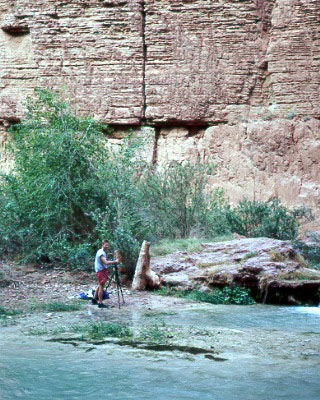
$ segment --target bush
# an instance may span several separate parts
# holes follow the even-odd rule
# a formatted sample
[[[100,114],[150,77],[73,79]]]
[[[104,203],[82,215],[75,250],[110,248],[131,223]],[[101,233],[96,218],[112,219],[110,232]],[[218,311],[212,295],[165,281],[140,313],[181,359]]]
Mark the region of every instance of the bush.
[[[313,267],[320,268],[320,240],[318,235],[314,234],[313,236],[312,234],[308,243],[304,242],[305,241],[295,240],[293,243],[294,247],[299,250],[302,254],[305,260]]]
[[[2,195],[1,224],[7,246],[12,250],[28,254],[30,259],[39,258],[45,254],[47,257],[65,259],[68,252],[68,244],[78,242],[90,232],[92,224],[87,212],[93,196],[98,204],[102,202],[101,193],[98,193],[97,184],[100,180],[99,168],[104,156],[101,144],[103,127],[90,118],[78,118],[70,110],[67,104],[59,99],[57,95],[46,90],[38,89],[34,100],[29,100],[27,119],[11,128],[12,139],[10,149],[13,153],[15,162],[13,171],[3,177],[1,188]]]
[[[37,89],[34,99],[28,101],[28,114],[23,122],[12,127],[10,149],[13,153],[15,164],[11,172],[1,177],[0,188],[0,245],[4,251],[16,253],[26,261],[45,261],[66,263],[79,268],[87,267],[92,264],[92,247],[100,244],[102,238],[109,239],[112,248],[119,248],[126,253],[128,264],[133,265],[138,254],[140,242],[145,238],[144,226],[137,211],[140,206],[139,192],[135,188],[135,173],[137,169],[136,149],[143,144],[132,137],[124,141],[117,153],[107,147],[103,132],[106,131],[106,126],[98,123],[91,118],[77,117],[66,103],[56,94],[44,89]]]
[[[191,236],[207,236],[218,231],[220,233],[226,233],[226,226],[221,223],[221,214],[218,218],[218,212],[220,203],[224,201],[222,190],[209,190],[208,185],[208,180],[213,171],[213,165],[208,163],[192,162],[188,161],[183,163],[173,162],[162,168],[156,171],[150,170],[145,173],[141,181],[141,189],[145,205],[145,219],[148,223],[147,230],[152,231],[157,239],[166,237],[173,238],[187,238]]]
[[[291,211],[281,204],[280,200],[276,198],[272,198],[266,202],[258,201],[253,201],[246,199],[241,200],[237,206],[233,208],[230,206],[226,206],[226,219],[230,227],[231,231],[249,237],[266,237],[284,240],[291,240],[296,238],[297,234],[299,218],[306,214],[307,210],[297,209]]]
[[[197,301],[203,302],[207,302],[213,304],[229,304],[246,305],[250,305],[255,304],[254,300],[251,296],[249,290],[243,287],[237,286],[232,287],[225,287],[222,289],[215,288],[210,292],[202,292],[198,290],[179,290],[163,288],[157,291],[158,294],[167,295],[173,295],[173,296],[186,298]]]
[[[57,94],[43,89],[37,89],[34,98],[28,101],[28,112],[25,120],[11,128],[11,149],[15,162],[14,169],[2,177],[0,184],[0,244],[3,250],[17,254],[26,262],[43,261],[66,264],[79,268],[91,267],[93,255],[92,248],[104,238],[111,242],[111,249],[119,248],[125,255],[129,267],[134,267],[142,241],[160,237],[187,237],[194,233],[208,233],[213,225],[209,217],[212,210],[221,199],[219,193],[206,193],[208,177],[212,169],[210,165],[197,163],[171,164],[162,173],[151,171],[138,153],[145,143],[144,139],[129,135],[116,150],[107,147],[103,132],[108,128],[92,119],[76,116],[65,101],[61,100]]]

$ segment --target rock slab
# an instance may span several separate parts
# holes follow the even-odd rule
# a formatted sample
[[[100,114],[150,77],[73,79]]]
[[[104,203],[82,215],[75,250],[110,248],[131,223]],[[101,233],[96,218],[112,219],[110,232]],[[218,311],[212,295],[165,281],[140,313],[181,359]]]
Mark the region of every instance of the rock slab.
[[[191,253],[183,251],[164,256],[152,258],[150,266],[161,278],[161,284],[170,287],[174,287],[181,290],[194,290],[209,291],[216,287],[239,285],[249,288],[252,294],[257,300],[271,303],[294,304],[309,302],[313,304],[319,304],[320,298],[320,271],[307,267],[303,259],[288,242],[265,238],[251,238],[215,243],[202,243],[202,251]]]

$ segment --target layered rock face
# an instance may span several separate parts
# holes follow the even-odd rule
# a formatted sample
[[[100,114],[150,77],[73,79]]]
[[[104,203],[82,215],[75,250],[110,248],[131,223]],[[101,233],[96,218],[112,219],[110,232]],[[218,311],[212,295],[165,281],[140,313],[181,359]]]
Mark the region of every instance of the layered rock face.
[[[143,101],[142,90],[142,79],[143,53],[140,5],[138,1],[108,1],[92,0],[88,1],[22,0],[12,1],[0,0],[0,9],[1,27],[0,31],[1,95],[0,119],[15,119],[21,117],[23,100],[35,86],[48,86],[52,88],[65,88],[76,101],[80,111],[93,115],[104,120],[127,124],[138,123],[141,119]]]
[[[131,126],[150,125],[157,127],[156,160],[160,163],[174,159],[182,160],[197,156],[214,159],[218,165],[216,179],[211,183],[225,187],[232,200],[237,200],[244,195],[263,200],[272,195],[278,195],[289,205],[306,203],[316,210],[320,204],[319,195],[320,171],[319,139],[320,123],[320,41],[319,28],[320,0],[93,0],[83,1],[33,0],[0,0],[0,130],[5,131],[5,124],[19,120],[23,116],[24,100],[36,86],[47,86],[57,89],[65,88],[75,100],[80,112],[90,114],[111,124]]]
[[[304,260],[288,242],[266,238],[250,238],[217,243],[203,243],[201,251],[190,253],[183,251],[177,252],[167,255],[152,258],[150,266],[153,271],[160,276],[161,285],[182,290],[201,290],[209,293],[212,288],[237,285],[244,286],[250,289],[253,296],[260,301],[274,303],[292,304],[307,303],[319,305],[320,272],[315,269],[306,268]]]

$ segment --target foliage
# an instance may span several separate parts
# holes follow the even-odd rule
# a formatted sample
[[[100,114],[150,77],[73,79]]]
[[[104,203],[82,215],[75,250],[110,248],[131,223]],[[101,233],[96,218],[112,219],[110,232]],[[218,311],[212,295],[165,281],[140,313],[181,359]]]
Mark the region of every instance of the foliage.
[[[222,289],[216,288],[209,292],[202,292],[198,290],[178,290],[170,288],[162,288],[155,293],[166,295],[172,295],[178,297],[188,298],[188,299],[197,301],[206,302],[214,304],[227,304],[248,305],[255,304],[254,300],[251,296],[248,289],[239,286],[227,287],[227,286]]]
[[[320,269],[320,240],[318,236],[314,234],[311,238],[312,240],[307,243],[303,241],[299,240],[295,240],[293,243],[294,247],[300,251],[304,258],[308,263],[311,266]]]
[[[167,339],[173,337],[173,335],[172,331],[168,325],[163,321],[159,321],[158,323],[154,323],[153,325],[149,325],[145,327],[144,328],[140,334],[139,338],[143,340],[145,340],[149,342],[154,342],[163,343],[167,341]]]
[[[157,239],[166,237],[175,238],[187,238],[191,236],[198,236],[209,235],[216,230],[218,223],[218,213],[214,216],[213,210],[216,211],[224,200],[222,190],[208,191],[208,180],[213,171],[213,165],[209,163],[192,162],[188,161],[183,163],[173,162],[155,171],[150,170],[145,173],[141,182],[141,189],[146,206],[146,220],[148,221],[149,231],[151,227]],[[224,233],[226,229],[224,226],[220,233]]]
[[[137,167],[136,150],[142,143],[130,138],[124,140],[117,153],[108,148],[103,133],[107,126],[98,123],[91,118],[77,117],[66,103],[57,94],[43,89],[37,89],[34,99],[29,100],[27,117],[23,122],[14,126],[11,130],[11,142],[9,148],[13,153],[15,162],[14,169],[2,177],[0,184],[0,245],[3,250],[18,254],[26,261],[36,260],[66,263],[81,268],[92,264],[92,246],[99,246],[102,238],[109,239],[113,248],[120,248],[125,252],[129,262],[133,263],[138,253],[138,247],[145,234],[140,219],[140,214],[136,212],[139,202],[139,192],[135,189],[133,177]]]
[[[128,265],[133,268],[137,259],[142,241],[149,238],[149,234],[144,216],[144,207],[142,195],[139,189],[139,181],[141,170],[146,166],[139,152],[149,139],[148,137],[143,138],[138,138],[133,135],[128,135],[119,146],[118,150],[113,152],[105,162],[104,170],[102,176],[105,190],[104,205],[105,206],[93,209],[89,212],[93,222],[93,236],[101,239],[106,238],[113,246],[113,248],[119,248],[125,255]]]
[[[21,310],[11,309],[4,307],[0,305],[0,326],[5,327],[9,326],[14,325],[16,324],[16,320],[15,317],[23,313],[22,312]]]
[[[159,256],[168,254],[172,253],[176,251],[181,251],[192,252],[201,251],[203,247],[201,243],[212,242],[217,242],[231,240],[233,239],[233,235],[229,234],[224,235],[206,238],[194,238],[194,237],[182,239],[163,239],[159,241],[151,246],[150,251],[151,256]]]
[[[92,119],[76,117],[69,108],[66,102],[62,101],[56,94],[47,90],[37,89],[34,100],[29,99],[27,117],[23,122],[12,127],[11,131],[12,139],[9,149],[13,152],[15,163],[13,171],[3,177],[1,188],[2,202],[0,216],[3,236],[11,250],[29,254],[30,258],[39,258],[45,254],[49,259],[56,258],[58,252],[60,260],[68,258],[71,248],[82,238],[87,236],[92,224],[86,213],[92,199],[97,197],[96,181],[99,180],[99,169],[103,154],[101,143],[102,137],[102,127]]]
[[[230,227],[231,231],[249,237],[266,237],[284,240],[291,240],[296,238],[298,226],[299,218],[307,213],[307,210],[301,209],[296,209],[291,211],[281,204],[280,200],[276,198],[272,198],[266,202],[253,200],[253,201],[246,199],[241,200],[237,206],[233,208],[230,206],[226,206],[226,218]]]
[[[75,303],[71,304],[58,302],[52,302],[48,303],[35,303],[30,306],[30,311],[54,312],[67,312],[76,311],[80,310],[81,306],[81,304],[79,303]]]
[[[71,327],[72,331],[79,333],[83,333],[90,338],[95,339],[99,339],[103,338],[107,336],[123,338],[124,337],[128,337],[132,336],[132,332],[128,327],[118,323],[105,322],[101,321],[96,321],[98,322],[94,322],[84,325],[76,325]]]
[[[7,307],[0,306],[0,318],[6,319],[5,318],[14,316],[18,315],[22,313],[20,310],[5,308]]]

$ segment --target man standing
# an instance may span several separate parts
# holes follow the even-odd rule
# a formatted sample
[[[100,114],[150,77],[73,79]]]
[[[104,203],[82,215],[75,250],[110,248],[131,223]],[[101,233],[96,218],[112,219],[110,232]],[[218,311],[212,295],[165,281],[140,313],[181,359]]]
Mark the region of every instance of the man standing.
[[[118,263],[118,260],[111,261],[107,261],[107,257],[106,253],[109,247],[109,243],[104,239],[102,243],[102,248],[97,251],[95,259],[95,269],[96,275],[98,279],[99,284],[95,291],[94,297],[92,300],[92,304],[98,304],[98,308],[107,308],[107,306],[102,303],[104,286],[108,278],[108,272],[107,268],[111,265]]]

